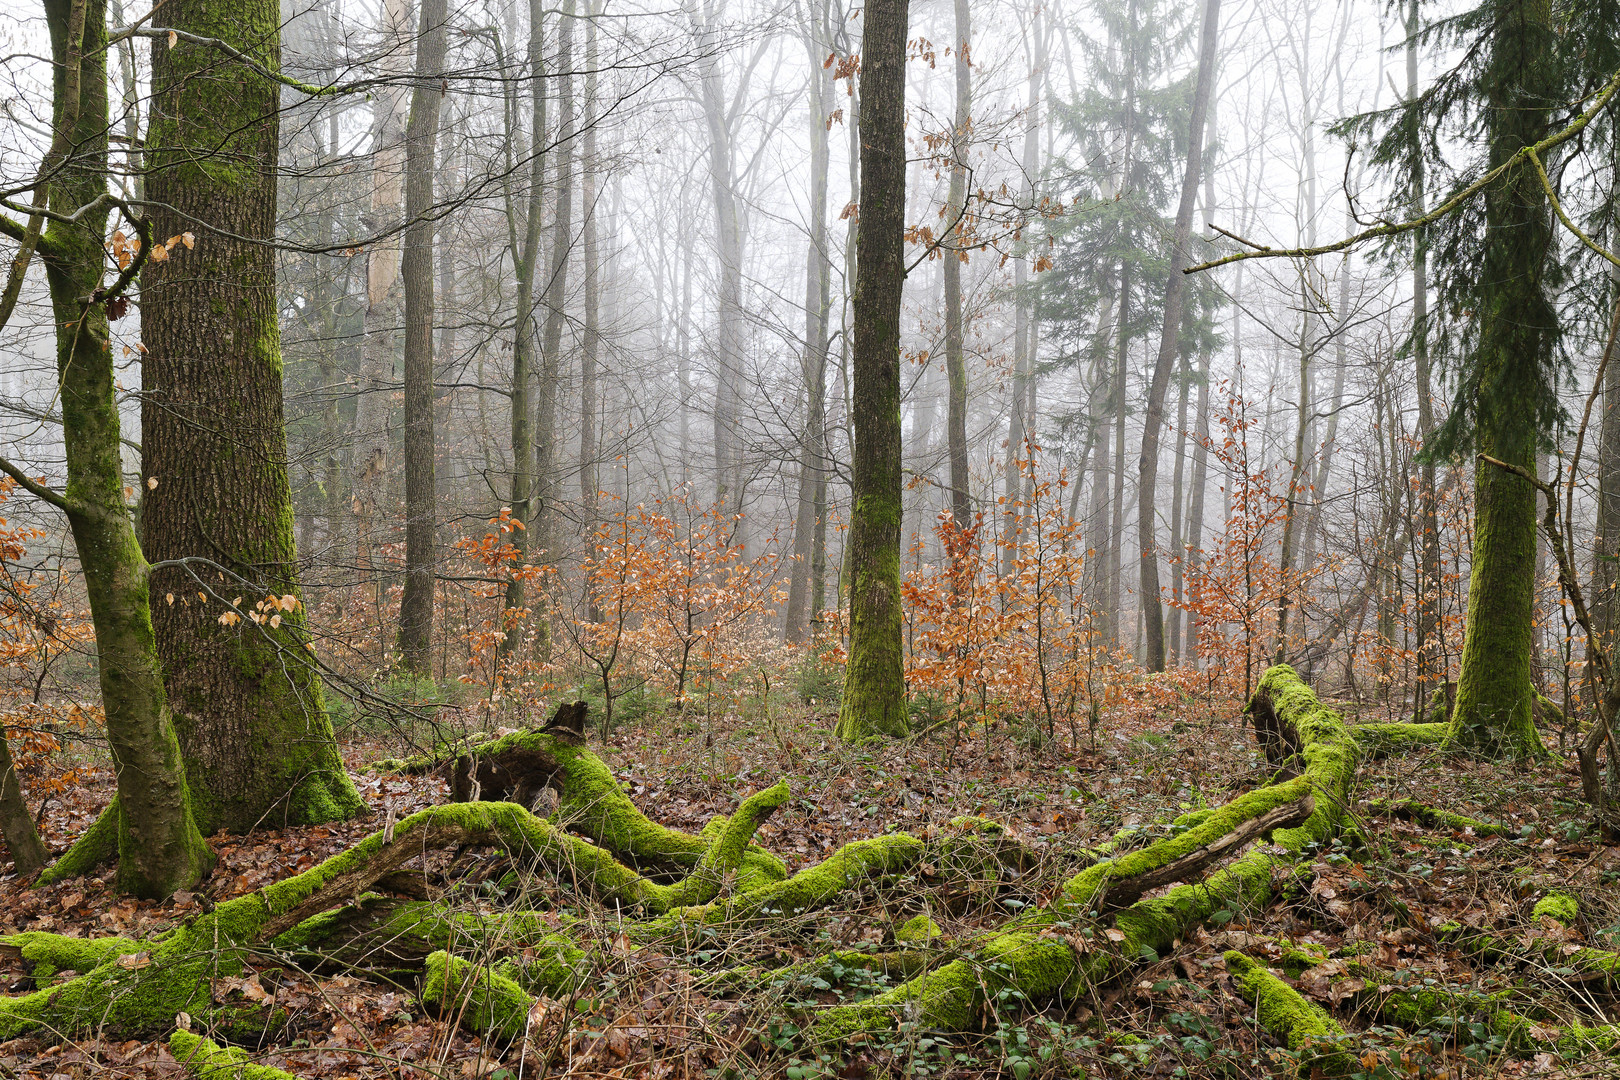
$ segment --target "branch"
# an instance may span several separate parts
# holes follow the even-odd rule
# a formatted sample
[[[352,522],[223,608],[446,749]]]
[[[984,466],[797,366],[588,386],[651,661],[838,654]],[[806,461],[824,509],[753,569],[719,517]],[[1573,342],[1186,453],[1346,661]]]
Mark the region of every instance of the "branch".
[[[1315,810],[1314,796],[1308,795],[1301,799],[1285,804],[1255,818],[1245,821],[1219,838],[1172,861],[1130,877],[1108,880],[1101,907],[1108,909],[1128,907],[1148,891],[1176,882],[1196,880],[1204,870],[1234,853],[1251,840],[1277,828],[1296,826],[1307,820]]]
[[[1429,213],[1404,221],[1379,225],[1326,245],[1277,249],[1259,247],[1255,250],[1235,253],[1187,268],[1184,273],[1191,274],[1254,258],[1307,258],[1339,252],[1373,239],[1396,236],[1427,226],[1448,215],[1504,174],[1527,159],[1540,169],[1539,156],[1577,136],[1612,102],[1620,88],[1620,71],[1598,93],[1594,104],[1562,129],[1533,144],[1522,147],[1509,159],[1472,182]],[[1585,244],[1619,267],[1620,261],[1594,244],[1569,221],[1555,201],[1558,216]]]
[[[20,486],[35,496],[66,513],[74,513],[81,508],[78,503],[27,476],[17,465],[0,456],[0,471],[11,477]]]
[[[364,80],[354,83],[320,86],[300,81],[271,68],[222,40],[172,28],[152,27],[148,28],[136,26],[111,29],[109,37],[109,45],[129,37],[166,38],[172,42],[181,41],[214,49],[241,63],[259,75],[311,97],[334,97],[366,92],[383,81],[376,79]]]

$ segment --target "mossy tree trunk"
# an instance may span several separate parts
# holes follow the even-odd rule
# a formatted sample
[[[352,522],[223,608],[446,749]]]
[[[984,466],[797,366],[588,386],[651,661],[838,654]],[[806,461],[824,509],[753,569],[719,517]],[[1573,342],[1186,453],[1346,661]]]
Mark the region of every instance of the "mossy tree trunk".
[[[302,607],[255,613],[254,606],[271,595],[296,597],[299,591],[285,437],[274,251],[267,243],[275,229],[279,93],[278,84],[207,46],[158,37],[153,46],[153,99],[147,142],[147,188],[157,240],[193,232],[196,247],[149,264],[143,275],[143,471],[147,487],[143,509],[145,552],[154,563],[202,558],[212,565],[166,566],[154,572],[155,628],[199,822],[204,829],[246,830],[262,823],[308,824],[351,817],[364,810],[339,757],[325,706],[322,684],[307,654]],[[279,10],[275,0],[257,0],[225,6],[201,0],[173,0],[162,8],[162,25],[231,43],[273,71],[280,65]],[[240,620],[224,625],[219,618],[241,596]]]
[[[149,609],[149,574],[125,499],[113,358],[106,306],[98,301],[103,284],[105,217],[91,212],[75,225],[53,221],[41,243],[56,330],[59,385],[68,478],[65,496],[51,499],[67,513],[84,576],[97,644],[98,671],[118,796],[89,848],[97,861],[116,850],[118,890],[154,899],[194,884],[214,860],[194,821],[180,749],[167,700]],[[59,172],[50,192],[50,209],[67,216],[106,195],[108,131],[105,12],[102,0],[47,0],[45,7],[53,51],[55,124],[71,128],[72,163]],[[76,865],[72,851],[58,865],[70,870]]]
[[[908,0],[877,0],[866,7],[860,83],[860,186],[852,348],[854,445],[849,560],[851,570],[849,656],[836,735],[852,741],[873,733],[900,735],[906,731],[903,661],[900,557],[902,510],[901,403],[899,317],[905,274],[903,246],[906,154],[904,136],[905,49],[908,20]]]
[[[1448,744],[1494,754],[1536,755],[1542,749],[1532,719],[1531,641],[1537,541],[1537,494],[1529,480],[1498,468],[1479,467],[1475,477],[1475,524],[1466,634]],[[1477,445],[1481,452],[1534,473],[1536,466],[1536,414],[1557,332],[1556,314],[1547,295],[1545,277],[1553,252],[1552,220],[1534,166],[1522,161],[1486,190],[1487,239],[1481,280],[1481,322],[1475,362]],[[1547,0],[1512,0],[1500,4],[1485,79],[1491,167],[1499,166],[1547,132],[1551,103],[1553,33]]]

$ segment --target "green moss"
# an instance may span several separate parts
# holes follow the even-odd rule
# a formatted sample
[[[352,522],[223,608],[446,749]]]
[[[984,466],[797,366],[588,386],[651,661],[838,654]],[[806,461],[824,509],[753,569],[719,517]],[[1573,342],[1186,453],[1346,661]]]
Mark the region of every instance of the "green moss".
[[[1412,820],[1428,828],[1442,828],[1455,833],[1461,833],[1471,830],[1475,836],[1483,837],[1504,836],[1518,836],[1517,828],[1504,824],[1488,822],[1441,810],[1411,799],[1376,799],[1369,802],[1369,808],[1377,812]]]
[[[925,914],[919,914],[900,925],[894,932],[895,941],[903,944],[926,943],[944,935],[943,931],[935,921]]]
[[[223,1047],[202,1036],[186,1031],[176,1031],[169,1037],[169,1047],[176,1061],[185,1066],[191,1074],[201,1080],[299,1080],[294,1075],[283,1070],[253,1063],[249,1054],[237,1048]]]
[[[625,794],[605,762],[588,748],[540,731],[523,731],[476,745],[478,756],[491,757],[512,751],[526,751],[555,761],[558,773],[552,784],[560,794],[559,807],[552,820],[561,826],[584,835],[631,868],[647,872],[678,873],[698,866],[710,850],[711,840],[660,825],[646,817]],[[737,887],[744,890],[770,882],[779,882],[788,875],[783,860],[753,844],[748,846],[737,868]]]
[[[1533,906],[1532,915],[1536,918],[1549,918],[1567,926],[1574,926],[1578,916],[1578,902],[1576,898],[1566,893],[1553,891],[1546,894]]]
[[[475,965],[441,950],[427,957],[420,997],[424,1005],[439,1016],[456,1019],[469,1033],[509,1042],[522,1037],[527,1027],[529,1012],[534,1002],[516,981],[486,966]]]
[[[1269,668],[1256,691],[1256,705],[1269,710],[1304,760],[1303,773],[1293,781],[1249,793],[1210,814],[1201,824],[1113,862],[1084,870],[1066,882],[1058,898],[1047,907],[984,939],[972,962],[959,961],[929,973],[861,1006],[840,1006],[829,1009],[817,1023],[821,1038],[832,1039],[892,1026],[906,1005],[924,1024],[957,1031],[978,1022],[985,990],[1011,988],[1033,999],[1071,995],[1121,973],[1142,959],[1163,955],[1192,928],[1220,911],[1256,910],[1271,902],[1274,878],[1291,876],[1296,862],[1310,847],[1330,840],[1341,827],[1357,760],[1357,745],[1337,713],[1323,705],[1288,665]],[[1138,902],[1116,914],[1114,925],[1124,936],[1112,949],[1092,948],[1078,954],[1050,927],[1082,917],[1111,878],[1158,866],[1240,822],[1306,793],[1315,795],[1314,812],[1298,827],[1274,830],[1270,844],[1255,847],[1202,882],[1177,886],[1161,897]]]
[[[140,952],[143,946],[135,940],[121,937],[84,939],[37,931],[28,931],[0,937],[0,946],[17,949],[37,981],[48,980],[61,971],[87,972],[118,956]]]
[[[1450,730],[1449,724],[1367,723],[1356,725],[1354,732],[1368,758],[1397,755],[1442,745]]]
[[[736,894],[726,900],[670,911],[665,917],[631,927],[631,934],[639,940],[655,940],[668,936],[682,936],[687,928],[705,925],[745,925],[759,920],[794,916],[823,906],[851,887],[902,873],[916,866],[925,850],[922,842],[907,834],[897,833],[849,843],[819,864],[806,868],[789,879]]]
[[[1226,951],[1224,960],[1243,997],[1255,1005],[1257,1018],[1262,1027],[1300,1056],[1301,1072],[1313,1075],[1346,1075],[1355,1063],[1355,1058],[1339,1045],[1346,1039],[1346,1033],[1323,1009],[1306,999],[1263,966],[1238,951]]]
[[[116,858],[118,853],[118,818],[121,812],[121,804],[116,794],[113,799],[93,823],[54,864],[39,875],[35,882],[35,887],[50,885],[76,877],[87,875]]]

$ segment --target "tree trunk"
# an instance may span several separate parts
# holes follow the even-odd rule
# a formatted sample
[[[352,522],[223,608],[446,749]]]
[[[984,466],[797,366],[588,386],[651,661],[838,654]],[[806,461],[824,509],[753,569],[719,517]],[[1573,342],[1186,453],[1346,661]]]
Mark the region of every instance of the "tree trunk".
[[[370,573],[380,614],[382,592],[382,568],[376,564],[390,452],[389,417],[394,376],[394,331],[400,315],[397,289],[401,255],[399,237],[393,233],[401,217],[407,99],[404,92],[409,28],[406,0],[383,0],[380,33],[384,54],[378,66],[383,79],[373,101],[370,213],[366,228],[380,236],[366,248],[367,300],[363,321],[363,350],[356,408],[352,469],[353,508],[357,518],[357,563],[362,573]]]
[[[1182,642],[1183,562],[1185,558],[1184,484],[1187,442],[1186,429],[1190,392],[1190,371],[1183,353],[1181,375],[1179,379],[1177,416],[1175,430],[1170,529],[1171,585],[1171,607],[1169,612],[1166,657],[1167,665],[1179,664],[1182,652]]]
[[[709,143],[708,163],[719,261],[716,299],[714,438],[716,503],[730,513],[741,509],[741,459],[737,435],[743,374],[742,225],[737,196],[732,130],[723,80],[718,64],[721,15],[714,0],[703,0],[703,15],[699,26],[699,89]]]
[[[1531,643],[1537,533],[1535,489],[1529,481],[1497,467],[1477,467],[1475,473],[1475,520],[1466,635],[1448,744],[1490,753],[1535,754],[1542,749],[1531,715]],[[1555,244],[1544,192],[1532,166],[1522,161],[1486,190],[1487,241],[1481,277],[1482,307],[1477,359],[1479,385],[1495,390],[1478,396],[1475,439],[1479,452],[1533,472],[1537,437],[1531,401],[1500,388],[1535,386],[1550,360],[1557,321],[1543,278]],[[1485,72],[1491,168],[1501,165],[1546,133],[1554,91],[1552,69],[1553,32],[1545,0],[1512,0],[1498,15]]]
[[[969,0],[954,0],[956,40],[955,49],[955,113],[953,122],[952,163],[946,212],[949,226],[943,268],[945,339],[945,361],[948,383],[947,435],[952,516],[957,529],[967,529],[972,523],[969,458],[966,431],[968,384],[964,352],[964,333],[961,288],[961,266],[967,256],[963,249],[961,224],[967,201],[967,176],[966,155],[970,146],[972,94],[971,14]]]
[[[834,87],[831,70],[823,64],[831,31],[827,24],[827,6],[823,3],[815,9],[804,32],[810,67],[811,192],[809,206],[809,241],[806,258],[806,335],[801,372],[806,394],[806,414],[802,437],[794,534],[794,562],[791,570],[785,624],[785,640],[794,643],[805,641],[812,627],[811,583],[816,533],[825,510],[825,388],[830,310],[831,262],[826,221],[830,159],[829,118],[833,110]]]
[[[1427,454],[1420,464],[1421,555],[1417,628],[1417,684],[1414,697],[1419,710],[1427,700],[1430,686],[1450,677],[1440,647],[1441,550],[1437,506],[1436,466]],[[1431,361],[1428,336],[1428,240],[1425,228],[1413,232],[1413,311],[1412,348],[1417,385],[1418,434],[1423,448],[1428,449],[1435,428]],[[1418,0],[1411,0],[1406,20],[1408,39],[1406,49],[1407,100],[1414,100],[1418,92],[1417,36],[1421,28]],[[1420,215],[1426,212],[1425,170],[1421,155],[1416,155],[1412,180],[1412,213]],[[1603,503],[1600,495],[1600,523]]]
[[[206,831],[338,821],[365,811],[345,771],[325,709],[322,679],[307,657],[287,463],[274,249],[266,242],[275,234],[279,87],[242,64],[222,64],[208,45],[154,41],[147,191],[153,202],[154,240],[197,229],[196,247],[149,263],[143,274],[143,468],[148,486],[142,510],[147,556],[155,563],[199,558],[209,563],[162,567],[153,576],[153,590],[165,594],[152,617],[199,824]],[[225,10],[204,0],[170,0],[162,16],[168,27],[236,43],[273,71],[279,66],[279,9],[275,0],[254,0]],[[218,604],[240,597],[239,622],[220,622]],[[220,154],[236,164],[225,170],[204,162]],[[199,602],[198,589],[216,594]]]
[[[1000,575],[1009,579],[1015,571],[1023,499],[1024,475],[1020,463],[1029,456],[1026,447],[1034,423],[1028,400],[1033,379],[1034,337],[1030,314],[1029,273],[1032,222],[1025,221],[1024,251],[1016,256],[1014,271],[1014,368],[1010,399],[1009,432],[1003,471],[1005,496]],[[1034,200],[1034,182],[1039,168],[1040,78],[1045,66],[1044,43],[1040,3],[1033,4],[1030,57],[1022,162],[1022,183],[1021,202],[1032,208]]]
[[[515,280],[515,308],[510,404],[512,470],[510,481],[510,509],[514,521],[527,525],[533,518],[533,432],[529,391],[532,378],[532,360],[535,341],[535,276],[538,265],[544,202],[544,148],[546,144],[546,102],[544,70],[544,0],[529,0],[530,27],[527,48],[531,111],[527,170],[527,206],[521,217],[524,229],[520,238],[517,228],[519,216],[515,200],[508,194],[505,207],[509,224],[509,242]],[[530,544],[526,528],[515,528],[507,537],[514,550],[511,576],[505,589],[503,635],[497,653],[502,660],[510,656],[521,635],[520,621],[526,608],[525,580],[516,573],[528,562]],[[515,91],[509,91],[506,108],[508,145],[519,140],[518,105]]]
[[[30,878],[44,867],[50,855],[41,840],[33,818],[29,812],[3,726],[0,726],[0,835],[12,857],[13,871],[21,878]]]
[[[900,413],[900,311],[905,273],[903,245],[905,197],[905,65],[908,0],[875,0],[866,7],[860,83],[860,189],[854,305],[852,418],[854,422],[853,487],[848,561],[851,569],[849,659],[836,734],[851,742],[871,733],[902,735],[907,728],[903,659],[900,554],[902,499],[902,467]]]
[[[573,43],[577,0],[565,0],[560,9],[555,63],[558,109],[555,214],[552,225],[550,269],[545,292],[546,316],[542,338],[535,437],[535,540],[544,552],[544,562],[555,564],[561,546],[559,503],[561,492],[558,404],[562,378],[561,345],[565,316],[568,269],[573,245],[574,141],[576,130],[573,66]]]
[[[149,567],[138,543],[125,499],[114,366],[105,304],[85,301],[103,287],[105,218],[90,214],[81,225],[52,221],[38,244],[52,302],[67,474],[65,498],[52,499],[66,512],[84,577],[97,645],[97,668],[117,786],[115,803],[53,870],[62,877],[89,869],[116,851],[119,861],[115,885],[118,891],[156,899],[195,884],[214,861],[194,819],[180,747],[166,697],[149,604]],[[55,213],[69,216],[106,193],[108,125],[105,12],[101,0],[45,0],[53,60],[53,159],[71,153],[75,167],[61,170],[49,187],[48,206]],[[40,495],[37,484],[22,485]]]
[[[1106,595],[1104,621],[1104,641],[1111,646],[1121,644],[1122,601],[1122,583],[1121,578],[1124,522],[1125,433],[1127,412],[1128,371],[1127,367],[1130,332],[1131,260],[1121,261],[1118,311],[1115,325],[1116,341],[1113,369],[1113,384],[1110,399],[1113,410],[1113,487],[1105,566]]]
[[[1188,157],[1181,190],[1164,299],[1164,319],[1157,357],[1149,389],[1139,461],[1138,512],[1141,593],[1139,600],[1145,624],[1146,650],[1145,665],[1149,671],[1163,671],[1166,665],[1155,518],[1160,433],[1168,384],[1177,357],[1187,281],[1183,272],[1188,263],[1190,239],[1199,186],[1206,118],[1213,85],[1218,46],[1220,0],[1205,0],[1198,70],[1190,117]]]
[[[596,20],[599,0],[587,0],[585,79],[581,188],[584,326],[581,353],[581,380],[579,478],[585,526],[588,530],[595,522],[599,487],[597,415],[599,407],[597,384],[600,342],[601,273],[596,205],[599,197],[596,152],[598,42]]]
[[[433,253],[435,224],[427,218],[434,201],[434,176],[443,92],[440,84],[448,43],[447,0],[421,0],[417,41],[416,77],[406,134],[405,228],[402,265],[405,313],[404,370],[404,462],[406,497],[406,569],[400,605],[399,646],[403,667],[422,676],[430,673],[435,577],[435,539],[436,523],[433,323],[434,319]]]

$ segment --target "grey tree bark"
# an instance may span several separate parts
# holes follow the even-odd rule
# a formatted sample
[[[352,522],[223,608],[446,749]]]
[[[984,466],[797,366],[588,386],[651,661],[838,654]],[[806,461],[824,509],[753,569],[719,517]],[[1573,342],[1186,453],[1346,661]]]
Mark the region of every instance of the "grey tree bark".
[[[437,165],[438,133],[444,94],[442,79],[448,43],[448,0],[421,0],[416,46],[416,73],[406,134],[405,165],[405,229],[402,264],[405,316],[404,366],[404,457],[406,518],[405,576],[400,605],[399,644],[401,663],[408,670],[422,675],[430,672],[435,580],[435,535],[438,515],[435,483],[436,447],[434,416],[434,222],[428,218],[434,202],[434,173]]]
[[[809,13],[803,33],[809,64],[809,131],[811,139],[811,182],[809,208],[809,241],[806,255],[805,344],[801,356],[801,375],[804,385],[806,412],[801,440],[797,499],[794,529],[794,561],[791,572],[785,622],[785,639],[790,642],[802,642],[808,635],[813,622],[811,578],[814,569],[816,533],[825,509],[827,463],[825,459],[825,384],[828,348],[832,265],[826,221],[830,160],[830,135],[828,126],[833,110],[833,78],[825,62],[831,36],[828,5],[822,0]]]
[[[1163,425],[1164,399],[1178,353],[1186,286],[1185,275],[1194,213],[1198,194],[1206,118],[1213,85],[1218,46],[1220,0],[1205,0],[1199,62],[1189,124],[1189,151],[1180,194],[1168,277],[1164,297],[1164,318],[1157,358],[1149,388],[1139,465],[1138,514],[1141,584],[1140,603],[1145,625],[1146,649],[1145,665],[1149,671],[1161,671],[1166,667],[1155,515],[1160,432]]]

